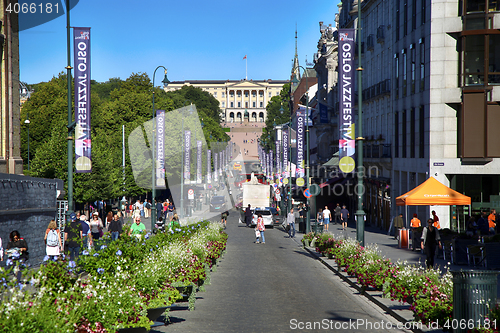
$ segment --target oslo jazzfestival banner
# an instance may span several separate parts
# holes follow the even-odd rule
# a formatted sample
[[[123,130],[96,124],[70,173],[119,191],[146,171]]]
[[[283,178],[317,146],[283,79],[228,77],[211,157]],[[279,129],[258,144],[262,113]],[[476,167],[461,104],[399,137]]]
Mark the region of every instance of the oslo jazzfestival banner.
[[[354,171],[355,167],[354,154],[355,156],[355,127],[353,113],[354,115],[354,83],[353,85],[355,67],[354,60],[354,29],[339,29],[339,84],[339,97],[340,103],[339,118],[339,167],[342,172],[346,173],[350,173]]]
[[[296,111],[297,119],[297,167],[296,169],[297,177],[300,178],[304,177],[305,172],[304,171],[304,141],[305,134],[304,125],[306,115],[305,108],[302,107]]]
[[[190,150],[191,144],[191,131],[187,130],[185,130],[184,137],[185,135],[184,148],[184,183],[189,182],[190,182],[191,175],[190,170],[190,155],[191,148]]]
[[[156,134],[157,132],[156,139],[156,187],[160,189],[162,188],[166,188],[165,177],[165,168],[164,145],[164,141],[165,135],[164,137],[165,123],[165,110],[156,110]]]
[[[283,156],[283,161],[284,177],[289,177],[288,158],[288,154],[289,134],[289,127],[287,130],[283,130]]]
[[[211,150],[207,150],[207,174],[206,172],[207,179],[207,183],[211,183],[212,168],[211,163]]]
[[[202,183],[202,141],[198,140],[197,143],[197,183],[200,184]]]
[[[89,173],[92,171],[91,148],[91,110],[90,65],[90,28],[75,27],[74,30],[74,91],[75,119],[76,123],[75,132],[75,153],[76,157],[75,164],[75,169],[76,173]]]

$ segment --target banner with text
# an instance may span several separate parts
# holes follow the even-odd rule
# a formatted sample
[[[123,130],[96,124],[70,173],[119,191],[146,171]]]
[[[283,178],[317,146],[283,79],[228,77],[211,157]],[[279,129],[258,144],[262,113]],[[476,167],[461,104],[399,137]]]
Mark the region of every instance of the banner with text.
[[[339,97],[340,104],[339,117],[339,167],[342,172],[346,173],[350,173],[354,171],[355,167],[354,154],[355,156],[355,127],[353,113],[354,115],[354,98],[355,94],[353,81],[355,68],[354,59],[354,29],[340,29],[339,32]]]
[[[90,28],[74,27],[74,94],[75,116],[76,125],[75,130],[75,173],[89,173],[92,171],[91,148],[91,113],[90,62]]]
[[[200,184],[202,183],[202,142],[203,141],[199,140],[197,142],[197,183]]]
[[[164,153],[165,151],[164,147],[165,129],[165,110],[157,110],[156,113],[156,165],[156,188],[161,189],[166,189],[165,176],[165,157]]]
[[[190,166],[191,136],[191,131],[187,130],[185,130],[184,137],[185,138],[184,145],[184,183],[188,182],[189,184],[191,176],[190,167]]]
[[[207,183],[210,184],[211,182],[212,169],[211,160],[211,150],[208,150],[207,153],[207,171],[206,175],[207,179]]]
[[[306,111],[304,107],[300,107],[296,112],[297,126],[296,132],[297,138],[297,162],[296,177],[303,178],[305,173],[304,170],[305,163],[304,158],[304,150],[305,126],[304,128],[305,123]]]
[[[287,130],[283,130],[283,165],[284,177],[289,177],[288,159],[288,155],[289,135],[289,127]]]

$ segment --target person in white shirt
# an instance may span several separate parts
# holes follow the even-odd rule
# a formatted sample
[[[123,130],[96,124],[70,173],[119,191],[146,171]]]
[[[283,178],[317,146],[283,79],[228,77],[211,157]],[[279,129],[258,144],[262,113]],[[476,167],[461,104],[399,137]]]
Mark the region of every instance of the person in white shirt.
[[[326,231],[328,231],[330,220],[331,222],[331,212],[328,208],[328,206],[325,206],[325,209],[323,211],[323,222],[325,226]]]
[[[293,210],[293,208],[291,208],[291,209],[287,216],[287,224],[289,227],[288,231],[289,237],[290,238],[294,238],[295,236],[295,216]]]

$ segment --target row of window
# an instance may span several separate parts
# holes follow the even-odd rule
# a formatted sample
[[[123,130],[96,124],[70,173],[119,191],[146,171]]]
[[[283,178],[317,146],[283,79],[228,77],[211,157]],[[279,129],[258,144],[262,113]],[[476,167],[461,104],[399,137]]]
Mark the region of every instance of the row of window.
[[[409,58],[408,55],[408,49],[404,49],[399,53],[394,53],[395,79],[395,98],[402,98],[414,94],[425,89],[425,41],[422,37],[419,42],[418,66],[417,64],[416,43],[411,44],[409,50],[410,54]],[[409,78],[408,76],[408,57],[411,62],[409,64],[410,69]],[[417,75],[419,75],[419,85],[416,84]],[[416,73],[418,69],[420,73]]]
[[[400,39],[401,35],[400,22],[401,24],[401,15],[402,17],[403,27],[402,31],[403,37],[408,35],[408,30],[410,23],[412,31],[416,29],[418,24],[422,25],[425,24],[426,18],[426,0],[403,0],[401,5],[401,1],[397,0],[395,1],[396,11],[396,16],[395,39],[396,41]],[[420,20],[417,19],[417,13],[421,14],[420,15]],[[409,21],[409,15],[411,15],[411,21]],[[411,14],[409,12],[411,6]],[[408,2],[411,1],[411,4]]]
[[[230,98],[234,98],[234,91],[231,91],[229,94]],[[238,91],[236,95],[239,99],[242,95],[241,91]],[[249,96],[249,92],[245,90],[244,94],[247,99]],[[212,93],[215,98],[219,97],[218,96],[218,94],[216,91]],[[264,95],[263,91],[260,91],[259,94],[262,99]],[[225,91],[221,92],[221,97],[224,98],[225,98]],[[252,97],[256,97],[256,95],[257,95],[255,91],[252,92]],[[270,90],[268,94],[269,98],[272,97],[272,93]],[[276,92],[276,95],[279,95],[279,92]]]
[[[404,110],[395,113],[394,123],[395,127],[395,136],[394,145],[395,151],[394,156],[397,158],[401,157],[404,158],[417,158],[417,153],[419,158],[424,158],[425,150],[424,138],[425,124],[425,118],[424,107],[420,106],[417,112],[414,107],[410,111]],[[418,123],[418,128],[417,125],[416,113],[419,112]],[[410,141],[408,146],[408,131]],[[408,116],[409,118],[409,129],[408,126]],[[417,152],[417,145],[418,147],[418,153]]]
[[[237,108],[241,108],[242,106],[241,102],[236,102]],[[235,103],[231,101],[230,104],[230,108],[234,108]],[[259,101],[259,108],[264,108],[262,100],[260,103]],[[245,108],[249,108],[249,102],[245,102]],[[252,108],[256,108],[256,102],[252,102]],[[223,109],[225,104],[223,101],[222,104]]]

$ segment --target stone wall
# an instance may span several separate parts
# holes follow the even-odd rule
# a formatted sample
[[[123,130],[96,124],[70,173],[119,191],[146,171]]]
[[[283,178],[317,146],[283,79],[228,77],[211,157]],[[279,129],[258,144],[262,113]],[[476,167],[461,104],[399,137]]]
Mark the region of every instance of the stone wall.
[[[50,220],[55,219],[57,212],[57,197],[63,186],[63,182],[60,180],[38,178],[9,174],[0,174],[0,235],[5,249],[9,240],[9,235],[11,231],[18,230],[22,237],[27,241],[29,250],[30,258],[29,262],[36,265],[45,255],[44,234]],[[5,265],[5,259],[0,265]]]

